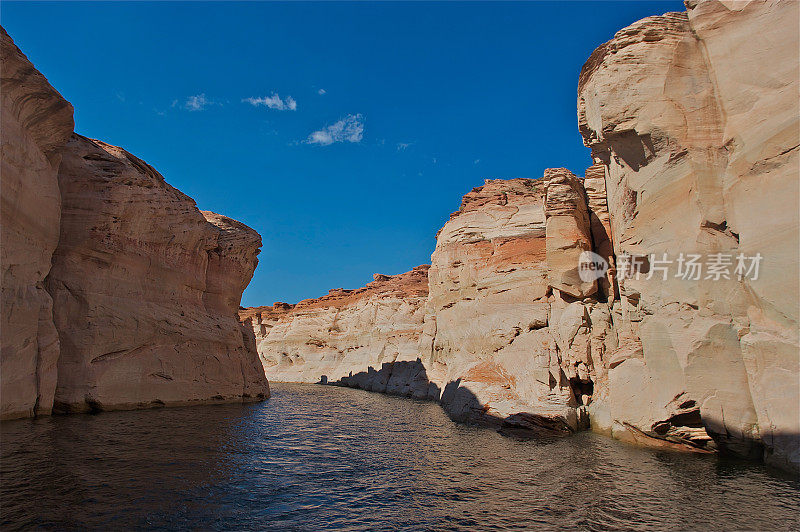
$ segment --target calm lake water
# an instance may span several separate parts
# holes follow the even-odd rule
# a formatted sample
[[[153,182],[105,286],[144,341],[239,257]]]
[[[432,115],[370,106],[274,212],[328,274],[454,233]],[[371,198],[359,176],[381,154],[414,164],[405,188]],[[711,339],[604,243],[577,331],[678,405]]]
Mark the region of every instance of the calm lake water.
[[[264,403],[66,416],[2,423],[1,528],[99,529],[292,530],[494,530],[544,528],[635,530],[668,529],[797,529],[800,524],[800,486],[797,481],[754,464],[640,449],[588,433],[545,441],[517,441],[488,429],[451,423],[438,405],[336,387],[273,384],[273,397]]]

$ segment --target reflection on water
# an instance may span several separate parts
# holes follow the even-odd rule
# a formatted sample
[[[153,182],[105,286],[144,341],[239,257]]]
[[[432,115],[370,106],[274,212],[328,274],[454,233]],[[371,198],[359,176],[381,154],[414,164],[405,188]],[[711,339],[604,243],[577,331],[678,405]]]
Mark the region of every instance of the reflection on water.
[[[273,398],[263,403],[79,415],[2,423],[0,522],[3,528],[107,529],[150,528],[318,530],[323,529],[377,530],[578,528],[583,529],[797,529],[800,512],[800,483],[753,464],[639,449],[588,433],[545,441],[516,441],[487,429],[450,423],[438,405],[335,387],[273,384]]]

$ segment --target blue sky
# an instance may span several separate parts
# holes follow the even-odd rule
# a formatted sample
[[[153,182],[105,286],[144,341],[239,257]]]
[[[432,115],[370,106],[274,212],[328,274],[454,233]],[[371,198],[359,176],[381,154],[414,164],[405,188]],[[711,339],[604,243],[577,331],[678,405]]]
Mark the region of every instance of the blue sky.
[[[356,288],[370,281],[373,273],[397,274],[430,260],[437,231],[459,205],[461,196],[488,178],[540,177],[545,168],[563,166],[581,174],[590,161],[578,134],[575,109],[578,72],[591,51],[623,27],[646,16],[684,9],[681,0],[662,2],[394,3],[2,3],[1,23],[36,66],[75,107],[76,132],[126,148],[158,169],[168,182],[194,198],[200,208],[227,214],[257,229],[265,241],[258,269],[242,300],[246,306],[316,297],[335,287]]]

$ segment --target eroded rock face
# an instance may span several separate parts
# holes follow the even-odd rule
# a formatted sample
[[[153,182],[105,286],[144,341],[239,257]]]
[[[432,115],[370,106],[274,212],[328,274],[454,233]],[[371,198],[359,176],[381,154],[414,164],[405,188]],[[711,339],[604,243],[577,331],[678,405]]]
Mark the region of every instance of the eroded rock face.
[[[268,393],[264,374],[248,347],[247,331],[235,319],[241,294],[253,274],[261,241],[260,236],[245,225],[215,213],[200,213],[193,200],[168,184],[153,168],[121,148],[73,134],[66,148],[59,174],[62,199],[61,236],[46,285],[54,300],[54,318],[61,340],[55,408],[67,412],[103,409],[186,404],[202,401],[264,398]]]
[[[592,54],[581,74],[579,93],[579,124],[586,143],[604,174],[615,254],[678,260],[680,254],[707,257],[718,253],[734,257],[727,278],[716,279],[704,270],[698,278],[675,277],[678,265],[674,262],[670,274],[619,278],[620,301],[614,307],[613,318],[620,345],[607,366],[608,379],[600,382],[591,422],[625,439],[630,428],[679,436],[704,428],[724,449],[743,455],[761,455],[778,466],[798,468],[800,423],[798,332],[798,144],[798,2],[789,1],[765,2],[725,2],[710,0],[688,2],[688,12],[647,18],[623,30]],[[736,275],[737,255],[762,256],[759,275]]]
[[[586,425],[585,406],[591,401],[595,358],[604,356],[610,316],[605,304],[596,299],[597,283],[582,281],[577,274],[579,253],[591,247],[591,217],[580,179],[565,169],[550,169],[543,179],[489,180],[466,195],[460,208],[439,232],[431,266],[393,277],[377,276],[375,282],[357,291],[332,290],[329,296],[292,305],[281,304],[244,310],[239,316],[254,327],[266,373],[273,380],[335,383],[372,390],[439,400],[453,419],[511,424],[518,428],[574,431]]]
[[[439,400],[453,418],[501,423],[516,430],[568,432],[587,427],[640,444],[701,452],[729,452],[797,470],[800,463],[800,347],[798,343],[799,151],[797,1],[687,1],[688,12],[646,18],[624,29],[590,56],[579,77],[578,125],[594,161],[582,180],[564,169],[549,169],[542,179],[489,180],[465,196],[461,207],[439,233],[428,276],[429,294],[425,302],[417,358],[424,369],[409,388]],[[595,279],[580,276],[579,258],[591,250],[611,265]],[[324,348],[331,318],[314,327],[313,340]],[[290,345],[300,345],[311,336],[299,327]],[[366,354],[354,362],[354,372],[370,357]],[[388,380],[373,369],[372,381]],[[349,335],[359,337],[356,319]],[[269,349],[282,351],[283,339]]]
[[[586,196],[582,182],[567,169],[547,169],[543,180],[546,190],[545,204],[547,243],[547,261],[550,285],[565,294],[577,298],[583,298],[594,294],[597,289],[596,279],[585,281],[581,279],[578,270],[579,258],[583,252],[592,250],[592,230]]]
[[[543,179],[490,180],[465,196],[461,207],[439,233],[432,259],[426,333],[431,334],[431,365],[443,388],[441,403],[454,418],[508,424],[516,428],[554,430],[555,426],[571,432],[587,426],[586,409],[594,393],[593,385],[609,345],[614,347],[609,311],[594,279],[583,280],[578,273],[580,253],[593,249],[592,220],[608,215],[590,210],[582,180],[563,168],[546,170]],[[595,201],[598,210],[603,202]]]
[[[429,275],[430,295],[427,321],[432,323],[431,365],[438,368],[443,389],[442,403],[447,411],[457,419],[501,419],[518,412],[531,410],[531,403],[542,411],[567,418],[569,412],[568,395],[559,393],[561,382],[555,342],[549,331],[550,315],[549,288],[553,279],[561,280],[561,272],[549,269],[546,212],[547,182],[527,179],[490,180],[466,195],[458,212],[454,213],[439,233]],[[571,175],[565,170],[561,176],[567,181]],[[556,239],[552,249],[560,245],[562,239]],[[560,200],[552,196],[553,204]]]
[[[334,289],[321,298],[302,301],[296,305],[276,303],[272,306],[251,308],[240,311],[240,319],[254,330],[259,353],[267,375],[271,380],[297,382],[341,381],[345,384],[369,390],[427,397],[427,382],[423,377],[418,379],[416,373],[423,369],[417,358],[427,292],[427,264],[403,274],[392,276],[376,274],[373,282],[358,290]]]
[[[4,29],[0,28],[0,57],[2,64],[1,110],[2,150],[0,225],[0,261],[2,265],[2,292],[0,376],[0,420],[50,413],[56,385],[56,365],[59,351],[58,336],[52,320],[52,299],[42,285],[50,270],[51,257],[59,239],[60,199],[57,176],[62,150],[74,128],[72,107],[33,66],[16,46]]]
[[[241,295],[252,276],[261,244],[260,236],[247,226],[218,214],[199,211],[193,200],[170,186],[152,167],[120,148],[73,134],[72,108],[22,54],[4,30],[0,31],[2,58],[2,352],[0,359],[0,419],[58,412],[74,412],[225,401],[254,400],[268,396],[268,385],[256,353],[252,331],[239,323],[236,315]]]

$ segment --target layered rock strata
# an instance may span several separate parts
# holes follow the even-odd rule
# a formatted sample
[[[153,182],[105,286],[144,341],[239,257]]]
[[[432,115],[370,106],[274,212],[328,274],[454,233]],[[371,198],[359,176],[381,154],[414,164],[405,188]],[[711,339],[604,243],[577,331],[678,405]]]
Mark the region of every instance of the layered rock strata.
[[[606,329],[600,326],[590,329],[590,314],[598,325],[609,321],[609,312],[596,300],[597,282],[581,280],[577,272],[579,252],[592,248],[590,213],[580,179],[565,169],[550,169],[542,179],[489,180],[463,197],[462,205],[439,232],[430,268],[420,267],[399,276],[376,276],[376,281],[359,290],[332,290],[328,296],[291,305],[283,303],[240,311],[240,318],[253,326],[267,374],[272,381],[327,382],[439,401],[454,419],[500,424],[521,413],[536,413],[519,424],[558,427],[571,432],[586,425],[585,406],[591,401],[593,369],[592,350],[604,351]]]
[[[608,378],[601,381],[591,417],[593,426],[626,439],[631,427],[651,434],[682,435],[703,427],[724,450],[747,456],[764,456],[769,463],[796,468],[800,460],[798,293],[798,149],[800,145],[798,118],[798,2],[725,2],[710,0],[687,2],[688,12],[647,18],[624,29],[593,53],[580,75],[578,111],[580,130],[605,180],[614,250],[618,260],[623,256],[647,258],[648,275],[619,276],[619,301],[614,306],[613,318],[620,345],[608,365]],[[685,261],[700,256],[703,272],[689,271]]]
[[[247,226],[218,214],[198,211],[194,201],[170,185],[150,166],[121,148],[74,134],[67,144],[59,174],[62,202],[61,235],[46,286],[54,301],[54,319],[61,341],[55,409],[66,411],[186,404],[196,401],[257,397],[265,394],[263,370],[248,348],[248,342],[236,317],[241,294],[252,276],[261,244],[260,236]]]
[[[594,161],[583,180],[562,169],[548,170],[542,180],[490,180],[465,196],[461,207],[439,233],[428,276],[429,289],[416,356],[424,368],[405,389],[407,394],[438,399],[454,418],[499,422],[525,428],[569,431],[588,426],[618,438],[658,447],[734,453],[796,470],[800,461],[800,346],[798,342],[798,252],[800,248],[798,180],[798,6],[797,1],[687,1],[688,12],[649,17],[622,30],[592,54],[579,75],[578,126]],[[611,266],[593,278],[580,275],[579,260],[591,250]],[[323,329],[316,330],[315,342],[326,342]],[[282,351],[280,342],[269,349]]]
[[[240,311],[240,319],[254,330],[259,354],[267,375],[271,380],[297,382],[341,382],[368,390],[412,395],[421,393],[417,386],[412,386],[422,365],[418,360],[420,339],[428,290],[427,264],[395,276],[376,274],[373,282],[357,290],[332,289],[328,295],[315,299],[305,300],[295,305],[276,303],[272,306],[250,308]]]
[[[439,232],[429,277],[430,293],[426,317],[431,343],[420,348],[431,353],[430,362],[443,389],[441,402],[455,419],[497,421],[522,412],[533,412],[576,429],[583,424],[581,404],[589,399],[580,382],[590,383],[591,365],[588,315],[593,307],[580,299],[596,293],[596,282],[583,282],[577,274],[578,254],[591,246],[589,215],[579,179],[565,169],[550,169],[542,179],[489,180],[465,196],[459,209]]]
[[[247,226],[218,214],[199,212],[193,200],[167,184],[154,168],[122,149],[72,133],[72,109],[2,31],[2,43],[2,337],[0,418],[5,419],[57,412],[71,412],[266,398],[269,388],[256,354],[252,331],[241,326],[236,315],[242,292],[253,275],[261,242],[260,236]]]

